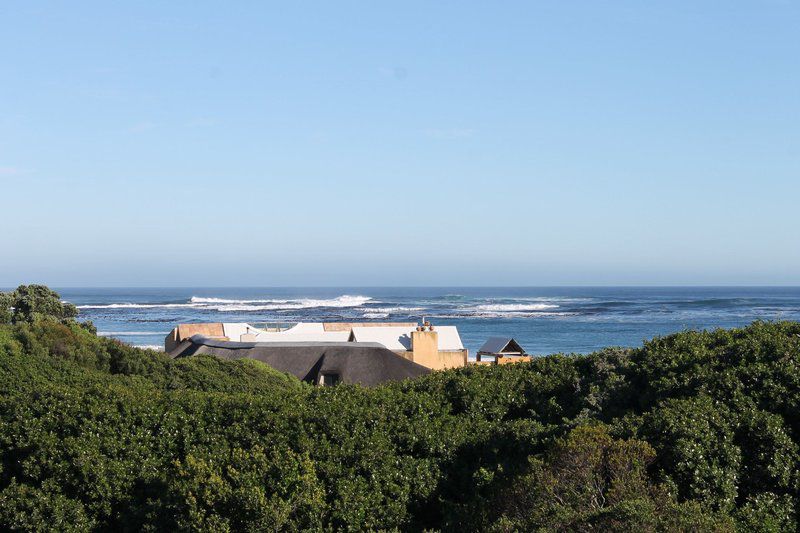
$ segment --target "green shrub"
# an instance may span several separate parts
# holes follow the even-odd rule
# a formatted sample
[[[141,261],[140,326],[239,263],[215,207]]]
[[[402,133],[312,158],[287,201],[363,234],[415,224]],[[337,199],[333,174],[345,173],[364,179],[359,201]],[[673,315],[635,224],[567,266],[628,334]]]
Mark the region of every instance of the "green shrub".
[[[48,531],[81,532],[90,530],[96,525],[87,515],[81,503],[58,493],[49,493],[28,485],[20,485],[13,481],[0,492],[0,521],[8,530],[23,531]]]
[[[47,317],[59,320],[67,320],[74,319],[78,314],[78,310],[73,304],[61,301],[59,294],[44,285],[22,285],[8,293],[0,293],[0,323],[18,322],[30,322],[39,317]]]
[[[758,532],[765,532],[776,533],[796,530],[796,499],[788,495],[779,496],[769,492],[749,496],[743,506],[738,510],[737,515],[742,530]]]
[[[655,339],[634,350],[608,349],[586,356],[556,355],[514,365],[474,367],[432,373],[417,380],[371,388],[349,385],[317,389],[255,361],[222,361],[204,355],[175,361],[160,352],[139,349],[97,335],[70,319],[41,312],[48,307],[33,303],[29,317],[0,326],[0,529],[9,530],[432,530],[467,531],[576,530],[665,531],[796,530],[800,480],[800,323],[757,323],[742,329],[682,333]]]

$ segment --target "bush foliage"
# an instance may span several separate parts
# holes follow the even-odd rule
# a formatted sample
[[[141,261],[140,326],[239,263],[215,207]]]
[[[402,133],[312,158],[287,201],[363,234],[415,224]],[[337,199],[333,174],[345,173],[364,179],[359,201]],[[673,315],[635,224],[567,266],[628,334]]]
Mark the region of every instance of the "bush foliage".
[[[587,356],[553,355],[514,365],[462,368],[371,389],[347,385],[315,389],[255,361],[226,362],[203,356],[174,361],[159,352],[137,349],[97,335],[57,310],[54,317],[37,303],[21,312],[15,303],[10,323],[0,326],[0,528],[7,530],[232,531],[301,530],[594,531],[796,531],[800,476],[800,323],[756,323],[740,329],[680,333],[651,340],[635,350],[606,349]]]
[[[8,293],[0,292],[0,324],[7,323],[29,322],[34,320],[38,317],[47,317],[53,319],[65,320],[74,319],[78,314],[78,310],[73,304],[62,302],[58,294],[48,287],[41,285],[23,285]]]

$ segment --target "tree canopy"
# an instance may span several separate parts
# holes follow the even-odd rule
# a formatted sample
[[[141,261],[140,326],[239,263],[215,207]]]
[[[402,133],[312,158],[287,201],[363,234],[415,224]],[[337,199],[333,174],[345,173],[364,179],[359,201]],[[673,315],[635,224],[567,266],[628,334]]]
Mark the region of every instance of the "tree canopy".
[[[0,292],[0,324],[6,323],[31,322],[37,317],[47,317],[52,319],[63,320],[74,319],[78,314],[78,310],[73,304],[61,301],[59,294],[44,285],[22,285],[13,291],[7,292]]]

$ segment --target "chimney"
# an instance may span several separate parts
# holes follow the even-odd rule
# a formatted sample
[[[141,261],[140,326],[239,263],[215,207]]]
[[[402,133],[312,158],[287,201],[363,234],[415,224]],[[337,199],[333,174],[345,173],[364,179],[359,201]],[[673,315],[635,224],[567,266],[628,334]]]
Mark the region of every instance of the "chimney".
[[[428,321],[423,326],[418,327],[416,331],[411,332],[412,361],[426,366],[433,367],[439,358],[438,341],[438,332],[435,332]]]

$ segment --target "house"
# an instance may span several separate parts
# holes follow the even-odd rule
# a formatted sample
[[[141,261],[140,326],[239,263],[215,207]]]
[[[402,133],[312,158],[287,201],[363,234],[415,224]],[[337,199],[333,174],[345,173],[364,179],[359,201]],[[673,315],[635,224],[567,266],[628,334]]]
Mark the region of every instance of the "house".
[[[268,331],[243,323],[182,324],[173,329],[165,339],[165,351],[172,354],[183,341],[197,334],[210,339],[223,341],[259,343],[321,343],[325,344],[352,343],[376,343],[408,360],[434,370],[465,366],[468,358],[468,351],[464,347],[455,326],[431,326],[428,322],[422,327],[413,322],[405,323],[306,323],[302,322],[282,331]]]
[[[476,355],[476,362],[486,364],[503,364],[526,361],[530,361],[530,357],[518,342],[514,339],[510,337],[490,337],[482,346],[478,351]]]
[[[418,377],[429,373],[430,369],[404,358],[376,343],[330,342],[236,342],[203,336],[198,334],[182,341],[170,354],[173,358],[205,354],[228,360],[243,359],[254,359],[262,362],[277,370],[291,374],[306,382],[322,386],[330,386],[339,383],[358,383],[369,387],[391,381],[397,381]]]
[[[199,323],[181,324],[174,328],[165,338],[165,352],[170,353],[184,340],[198,334],[211,338],[240,342],[348,342],[352,327],[373,325],[369,323],[314,323],[300,322],[289,328],[278,331],[268,331],[264,329],[255,327],[247,323]],[[375,326],[394,326],[415,327],[416,323],[374,323]]]

